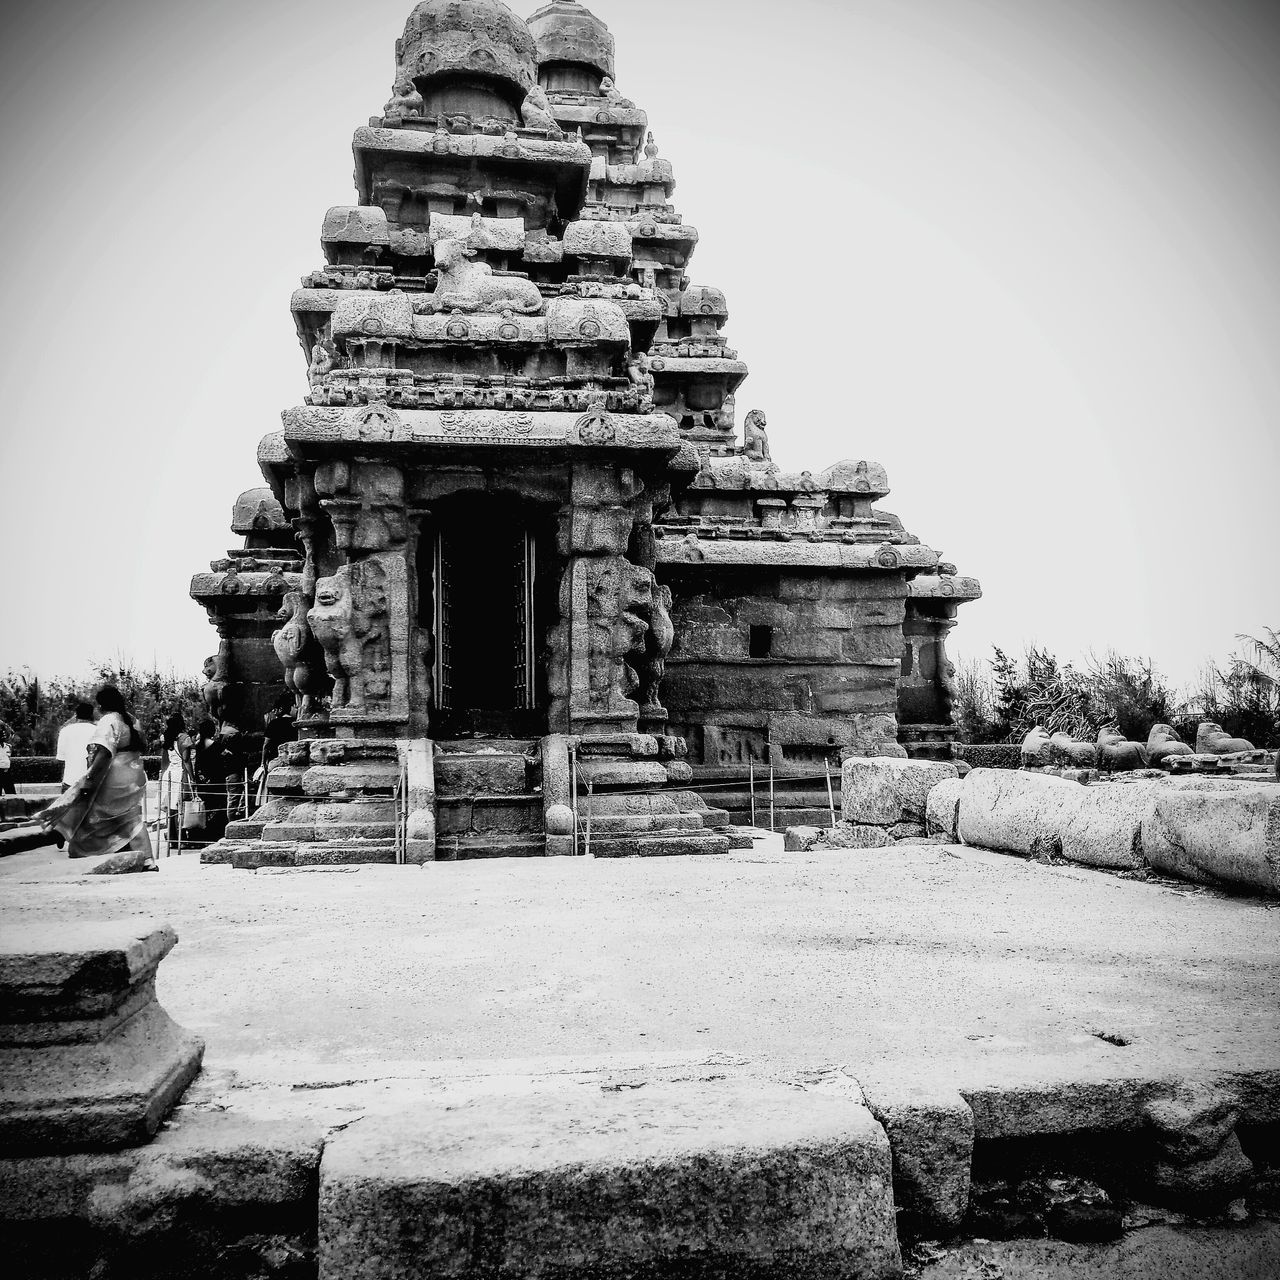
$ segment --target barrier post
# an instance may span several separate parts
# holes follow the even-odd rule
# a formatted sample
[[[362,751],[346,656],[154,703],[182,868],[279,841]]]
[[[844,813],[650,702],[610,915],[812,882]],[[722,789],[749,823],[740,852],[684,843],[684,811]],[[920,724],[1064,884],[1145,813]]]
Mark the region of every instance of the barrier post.
[[[831,829],[834,830],[836,826],[836,821],[833,792],[829,757],[824,761],[826,774],[826,782],[828,793],[831,824]]]
[[[750,811],[751,809],[751,824],[754,829],[757,823],[754,775],[754,762],[752,758],[749,762]]]

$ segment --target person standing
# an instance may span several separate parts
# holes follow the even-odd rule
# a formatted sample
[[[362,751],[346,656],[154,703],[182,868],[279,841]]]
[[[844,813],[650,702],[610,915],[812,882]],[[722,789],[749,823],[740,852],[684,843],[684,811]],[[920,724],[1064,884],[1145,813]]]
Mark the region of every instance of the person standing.
[[[69,841],[68,853],[71,858],[98,857],[115,854],[128,854],[125,864],[112,870],[157,870],[143,817],[146,777],[142,759],[147,743],[118,688],[105,684],[94,697],[101,714],[89,746],[89,769],[38,816],[42,827],[55,829]]]
[[[16,788],[12,778],[12,772],[11,767],[14,736],[9,726],[4,722],[0,720],[0,794],[16,794]]]
[[[187,732],[182,714],[174,713],[166,720],[162,742],[165,768],[160,780],[158,805],[167,812],[169,837],[171,841],[177,839],[178,814],[184,795],[184,784],[190,777],[190,759],[196,743]]]
[[[87,752],[95,731],[92,705],[80,700],[74,707],[74,718],[60,729],[55,752],[57,758],[63,765],[61,792],[66,792],[88,769]]]

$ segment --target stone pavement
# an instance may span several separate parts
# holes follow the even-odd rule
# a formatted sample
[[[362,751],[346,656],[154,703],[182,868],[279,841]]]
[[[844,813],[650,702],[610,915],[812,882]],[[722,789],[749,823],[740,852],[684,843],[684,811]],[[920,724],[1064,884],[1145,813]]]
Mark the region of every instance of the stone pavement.
[[[862,1235],[812,1234],[826,1252],[802,1260],[824,1274],[896,1274],[896,1242],[886,1218],[886,1132],[893,1149],[893,1196],[943,1223],[964,1209],[973,1144],[1110,1131],[1122,1147],[1146,1121],[1151,1103],[1190,1079],[1238,1098],[1251,1145],[1280,1122],[1278,915],[1265,900],[938,845],[789,855],[775,836],[723,857],[645,861],[531,860],[247,873],[164,858],[160,875],[92,878],[50,850],[12,856],[0,866],[0,926],[141,916],[171,922],[181,939],[158,975],[158,996],[176,1022],[207,1041],[205,1069],[166,1131],[134,1162],[209,1162],[244,1125],[263,1169],[289,1168],[280,1196],[321,1183],[321,1275],[413,1275],[423,1259],[388,1227],[371,1239],[350,1234],[377,1195],[359,1170],[384,1165],[397,1200],[466,1241],[485,1237],[483,1186],[504,1205],[566,1204],[564,1258],[591,1274],[592,1217],[552,1174],[539,1192],[539,1149],[551,1165],[562,1127],[538,1128],[567,1107],[571,1131],[618,1134],[616,1168],[577,1146],[582,1179],[616,1206],[608,1227],[622,1252],[640,1238],[656,1177],[646,1135],[682,1113],[667,1154],[688,1174],[711,1220],[731,1225],[735,1206],[747,1202],[823,1224],[823,1205],[855,1205]],[[466,1110],[498,1127],[465,1158],[399,1137]],[[771,1232],[767,1213],[723,1237],[753,1266]],[[714,1161],[760,1172],[716,1209]],[[751,1113],[775,1115],[779,1142],[751,1144]],[[696,1115],[743,1115],[740,1141],[729,1123],[698,1127]],[[533,1153],[503,1182],[509,1151]],[[164,1179],[127,1174],[152,1196]],[[440,1200],[445,1155],[455,1190]],[[233,1202],[244,1173],[224,1182]]]

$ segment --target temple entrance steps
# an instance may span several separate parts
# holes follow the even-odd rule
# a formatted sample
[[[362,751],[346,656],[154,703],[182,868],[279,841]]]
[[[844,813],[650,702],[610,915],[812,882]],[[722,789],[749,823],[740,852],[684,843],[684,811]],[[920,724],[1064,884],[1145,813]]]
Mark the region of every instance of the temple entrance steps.
[[[438,741],[433,744],[436,806],[436,860],[463,860],[475,858],[543,856],[546,850],[542,787],[542,760],[539,740],[497,737]]]

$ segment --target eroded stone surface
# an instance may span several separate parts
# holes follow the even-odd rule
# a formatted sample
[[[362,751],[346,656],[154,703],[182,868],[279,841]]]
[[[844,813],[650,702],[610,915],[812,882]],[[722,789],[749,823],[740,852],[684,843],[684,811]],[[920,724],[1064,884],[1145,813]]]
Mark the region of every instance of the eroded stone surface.
[[[899,1275],[888,1141],[865,1107],[849,1099],[762,1082],[667,1082],[611,1091],[592,1084],[516,1097],[485,1097],[447,1109],[426,1106],[416,1116],[362,1120],[329,1141],[321,1166],[320,1276],[325,1280],[422,1276],[603,1277],[661,1273],[663,1266],[733,1267],[802,1276],[890,1277]]]

